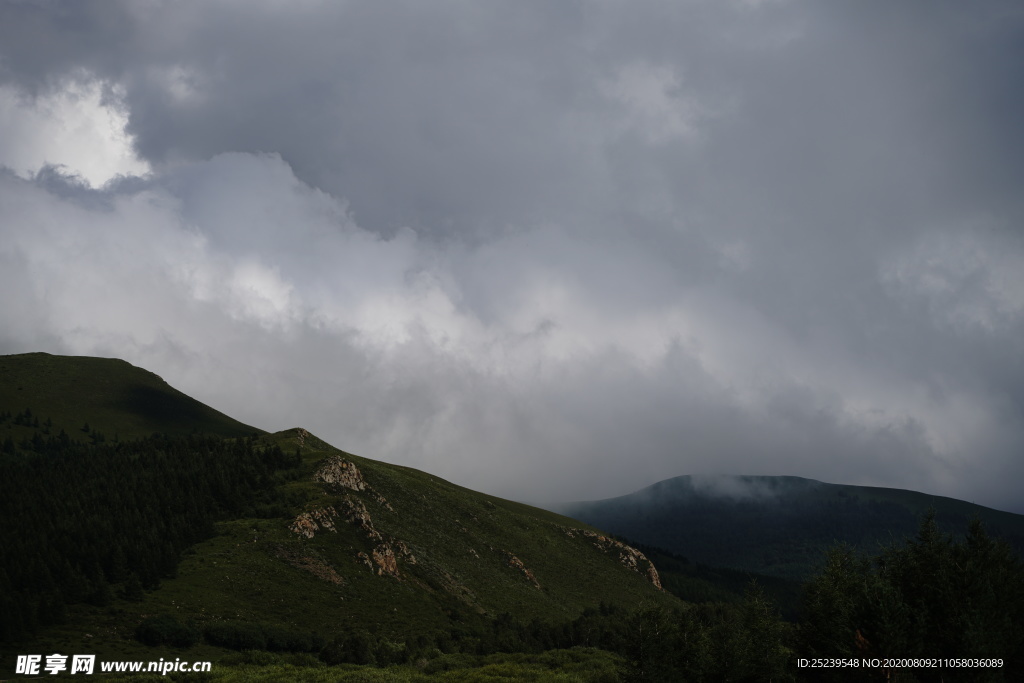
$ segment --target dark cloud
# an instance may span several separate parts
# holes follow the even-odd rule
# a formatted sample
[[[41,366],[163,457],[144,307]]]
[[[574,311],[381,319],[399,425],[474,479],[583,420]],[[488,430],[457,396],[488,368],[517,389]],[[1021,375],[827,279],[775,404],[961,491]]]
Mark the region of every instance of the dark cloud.
[[[1023,511],[1015,483],[1024,473],[1024,206],[1020,197],[1024,97],[1017,85],[1024,17],[1016,3],[736,2],[401,4],[170,2],[5,3],[0,9],[0,113],[25,135],[0,144],[0,161],[21,173],[0,176],[3,281],[21,293],[0,307],[2,351],[42,350],[124,356],[242,419],[275,429],[302,423],[347,449],[430,470],[467,485],[520,498],[587,498],[619,494],[680,473],[789,474],[829,481],[908,487]],[[89,143],[42,144],[57,124],[85,115],[122,124],[149,176],[101,183],[69,180],[92,150],[122,144],[96,123]],[[82,177],[135,172],[113,151]]]

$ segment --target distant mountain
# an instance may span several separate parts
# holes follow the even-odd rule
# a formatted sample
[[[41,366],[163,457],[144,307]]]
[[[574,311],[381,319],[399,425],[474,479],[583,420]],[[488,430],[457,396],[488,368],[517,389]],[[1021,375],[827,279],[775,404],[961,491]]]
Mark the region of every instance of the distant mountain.
[[[935,509],[940,528],[950,533],[962,534],[973,515],[980,518],[990,533],[1008,541],[1019,550],[1024,549],[1024,517],[958,500],[906,490],[832,484],[796,477],[734,476],[681,476],[666,480],[624,496],[603,500],[571,503],[553,508],[559,512],[641,544],[659,547],[695,562],[788,578],[805,579],[822,563],[824,550],[839,541],[869,553],[914,535],[926,510]]]
[[[342,452],[299,427],[270,435],[240,423],[178,392],[153,374],[117,360],[26,354],[0,357],[0,493],[0,543],[5,549],[0,575],[1,640],[32,642],[31,651],[86,651],[122,659],[141,648],[133,633],[148,642],[185,643],[246,649],[265,647],[268,632],[293,651],[355,629],[393,639],[446,638],[506,613],[518,622],[571,620],[587,609],[680,604],[660,587],[657,571],[645,555],[583,523],[554,513],[466,489],[423,472]]]

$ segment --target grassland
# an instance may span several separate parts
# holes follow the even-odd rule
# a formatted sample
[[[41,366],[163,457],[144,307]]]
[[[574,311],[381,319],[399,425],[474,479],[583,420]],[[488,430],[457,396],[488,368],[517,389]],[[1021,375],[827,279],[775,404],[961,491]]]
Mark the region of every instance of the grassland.
[[[832,539],[855,538],[876,543],[879,526],[906,518],[916,523],[914,505],[926,500],[938,519],[961,519],[969,504],[893,490],[839,487],[793,478],[745,478],[771,496],[708,497],[677,479],[597,508],[590,521],[651,545],[647,552],[665,569],[663,584],[691,600],[690,604],[659,588],[649,559],[622,542],[569,517],[470,490],[419,471],[342,452],[299,427],[269,435],[239,423],[172,389],[153,374],[119,361],[30,354],[0,358],[0,506],[6,521],[0,584],[0,675],[12,674],[13,655],[31,653],[95,654],[100,661],[213,661],[214,669],[202,681],[439,681],[796,680],[795,652],[851,653],[862,635],[891,655],[997,652],[1008,657],[1007,671],[992,680],[1019,680],[1022,593],[1020,562],[1010,549],[973,530],[964,544],[923,525],[916,540],[888,553],[905,575],[878,571],[882,561],[855,557],[815,580],[817,600],[797,625],[782,622],[770,597],[793,601],[795,582],[773,578],[740,593],[752,569],[772,568],[784,576],[804,569]],[[996,532],[1013,540],[1015,515],[995,514]],[[188,675],[141,674],[118,680],[192,680]],[[730,571],[707,566],[706,551],[736,568]],[[907,617],[893,630],[891,614]],[[853,597],[863,606],[843,611]]]
[[[147,436],[153,433],[186,434],[197,432],[226,437],[238,437],[263,431],[237,421],[171,387],[157,375],[117,359],[59,356],[43,353],[0,356],[0,410],[18,414],[27,409],[43,424],[50,419],[48,430],[56,435],[60,430],[81,437],[85,426],[103,433],[106,438],[128,440]],[[8,425],[8,432],[16,440],[33,433],[32,425]]]
[[[141,595],[128,600],[123,576],[92,576],[111,585],[112,600],[104,604],[68,603],[64,622],[2,646],[3,654],[22,651],[89,652],[107,659],[151,659],[157,651],[136,639],[137,626],[155,615],[168,615],[201,633],[212,625],[241,623],[314,635],[323,641],[355,631],[397,641],[419,636],[446,638],[455,630],[471,631],[506,613],[521,621],[566,622],[603,603],[628,609],[647,604],[677,606],[678,599],[652,585],[646,565],[630,566],[624,548],[584,524],[558,514],[469,490],[423,472],[342,452],[300,428],[259,435],[256,448],[298,455],[297,462],[272,479],[276,513],[260,517],[222,518],[213,525],[214,533],[186,550],[173,570]],[[30,409],[32,419],[0,424],[20,445],[7,458],[35,458],[42,472],[53,457],[31,453],[32,437],[64,431],[83,442],[102,432],[122,443],[154,433],[204,433],[234,439],[257,431],[179,393],[153,374],[117,360],[30,355],[0,357],[0,410],[15,414]],[[233,651],[200,638],[175,656],[219,661]],[[342,463],[353,479],[340,483],[316,479],[326,463]],[[117,524],[132,522],[121,510],[90,510]],[[85,487],[108,486],[109,482],[81,481]]]

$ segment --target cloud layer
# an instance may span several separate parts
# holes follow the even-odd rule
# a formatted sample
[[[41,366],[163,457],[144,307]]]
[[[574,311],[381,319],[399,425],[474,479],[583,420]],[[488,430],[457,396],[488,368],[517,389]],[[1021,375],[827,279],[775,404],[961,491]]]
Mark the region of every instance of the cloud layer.
[[[82,3],[68,5],[8,3],[0,11],[0,117],[23,133],[0,144],[0,217],[0,353],[35,350],[123,357],[242,420],[273,430],[302,424],[348,451],[426,469],[468,486],[522,499],[551,500],[617,495],[678,474],[789,474],[831,481],[912,488],[1024,512],[1015,483],[1024,475],[1024,285],[1019,122],[1024,106],[1007,60],[1021,55],[1024,15],[1011,3],[892,8],[886,3],[719,2],[559,5],[546,3],[369,5],[330,3],[131,3]]]

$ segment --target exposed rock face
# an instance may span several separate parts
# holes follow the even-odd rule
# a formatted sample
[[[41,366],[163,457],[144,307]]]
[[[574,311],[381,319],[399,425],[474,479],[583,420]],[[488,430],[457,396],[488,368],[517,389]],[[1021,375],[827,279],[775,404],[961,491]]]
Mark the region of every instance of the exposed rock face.
[[[619,551],[619,558],[621,563],[628,568],[642,574],[659,590],[663,590],[658,573],[652,562],[640,551],[619,541],[588,531],[583,531],[584,535],[595,540],[595,545],[604,550],[614,549]]]
[[[338,456],[331,456],[325,459],[314,475],[314,481],[335,485],[357,491],[363,491],[367,489],[367,485],[356,465]]]
[[[508,559],[508,565],[520,571],[537,589],[542,588],[531,571],[524,565],[522,561],[510,552],[504,551]]]
[[[332,519],[338,516],[337,511],[332,507],[328,507],[307,512],[300,513],[289,526],[290,531],[306,538],[313,538],[318,530],[324,529],[336,533],[337,530]]]
[[[397,579],[401,577],[398,566],[398,557],[411,564],[416,564],[416,559],[405,543],[396,539],[388,539],[376,528],[364,501],[350,494],[345,494],[339,505],[341,512],[331,507],[304,512],[298,515],[288,527],[292,532],[310,540],[321,529],[337,532],[334,519],[340,516],[348,523],[354,525],[369,541],[376,543],[370,554],[360,551],[356,557],[380,576],[386,575]],[[323,460],[313,476],[313,480],[334,489],[347,489],[354,492],[364,492],[385,509],[394,512],[393,508],[386,499],[366,482],[356,465],[339,456],[329,456]],[[299,562],[295,560],[292,564],[321,575],[328,580],[334,580],[326,570],[335,571],[329,567],[325,569],[305,561]],[[301,445],[309,436],[307,431],[300,429],[297,437]],[[335,573],[338,580],[344,580]]]
[[[371,571],[375,571],[378,576],[388,575],[401,581],[401,576],[398,566],[398,559],[400,555],[411,564],[415,564],[416,560],[403,542],[399,541],[394,543],[398,549],[398,553],[391,543],[381,543],[374,547],[370,555],[361,551],[357,553],[357,558],[365,564]]]
[[[358,527],[369,539],[377,541],[382,541],[384,536],[374,527],[372,519],[365,505],[361,500],[353,498],[350,496],[345,496],[343,502],[346,508],[345,513],[345,517],[346,521]]]
[[[393,540],[393,544],[402,558],[410,564],[417,564],[417,561],[415,557],[404,542],[400,540]]]
[[[627,545],[621,544],[619,559],[621,563],[632,570],[645,575],[650,582],[659,590],[663,589],[656,569],[652,563],[639,551]]]
[[[643,575],[659,590],[664,590],[661,584],[660,577],[653,563],[640,551],[617,540],[587,530],[572,528],[560,527],[565,534],[571,538],[581,535],[594,541],[593,546],[605,552],[614,551],[618,553],[620,563],[626,567]]]
[[[339,456],[330,456],[323,461],[313,477],[315,481],[338,487],[362,492],[366,491],[383,507],[393,512],[393,508],[385,497],[371,487],[365,480],[355,464],[344,459]]]
[[[386,544],[381,544],[373,549],[372,554],[373,561],[378,565],[377,575],[388,575],[398,579],[399,575],[396,557],[394,551],[390,545]]]
[[[357,553],[357,558],[364,562],[372,572],[374,568],[373,563],[369,556],[364,552],[361,551]]]

